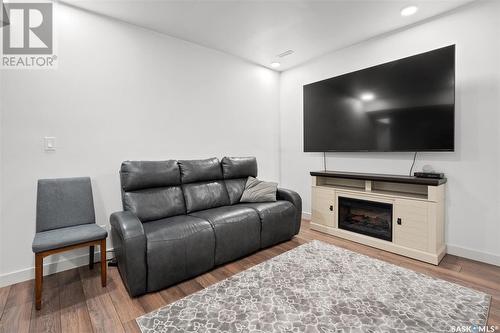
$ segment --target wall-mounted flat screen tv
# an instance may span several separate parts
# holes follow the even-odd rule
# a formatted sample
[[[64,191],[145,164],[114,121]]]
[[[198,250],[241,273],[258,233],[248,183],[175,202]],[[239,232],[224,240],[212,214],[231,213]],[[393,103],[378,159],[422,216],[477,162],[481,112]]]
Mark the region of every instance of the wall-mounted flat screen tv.
[[[455,67],[455,46],[453,45],[428,52],[305,85],[303,89],[304,135],[304,152],[363,151],[454,151]]]

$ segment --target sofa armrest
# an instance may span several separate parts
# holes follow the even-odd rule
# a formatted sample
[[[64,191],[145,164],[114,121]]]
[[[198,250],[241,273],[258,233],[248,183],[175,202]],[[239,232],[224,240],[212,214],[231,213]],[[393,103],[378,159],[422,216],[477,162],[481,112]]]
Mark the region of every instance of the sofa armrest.
[[[132,213],[127,211],[113,213],[110,217],[111,230],[115,252],[118,263],[118,267],[123,280],[131,296],[137,296],[146,293],[147,282],[146,277],[147,268],[146,259],[146,239],[141,221]]]
[[[280,200],[285,200],[290,202],[295,206],[296,210],[296,216],[295,221],[296,223],[295,227],[294,234],[298,234],[300,230],[302,214],[302,201],[300,196],[297,192],[290,190],[282,188],[278,188],[277,193],[277,199]]]

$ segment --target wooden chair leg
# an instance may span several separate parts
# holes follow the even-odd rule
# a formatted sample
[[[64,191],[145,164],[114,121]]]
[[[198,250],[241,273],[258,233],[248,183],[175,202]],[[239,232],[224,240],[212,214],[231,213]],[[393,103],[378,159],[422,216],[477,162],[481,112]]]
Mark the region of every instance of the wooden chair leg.
[[[89,247],[89,269],[93,269],[94,267],[94,247],[93,245]]]
[[[36,253],[38,254],[35,254],[35,304],[36,310],[40,310],[41,308],[42,291],[43,273],[43,257],[40,253]]]
[[[106,287],[107,276],[106,253],[106,239],[102,239],[100,243],[101,261],[101,281],[102,287]]]

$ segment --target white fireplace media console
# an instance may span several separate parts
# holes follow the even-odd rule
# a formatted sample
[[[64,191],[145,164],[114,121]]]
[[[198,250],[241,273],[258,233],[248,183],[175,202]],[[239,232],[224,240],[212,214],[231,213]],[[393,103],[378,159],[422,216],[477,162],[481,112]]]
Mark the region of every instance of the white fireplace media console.
[[[394,253],[437,265],[447,252],[444,240],[444,200],[446,179],[430,179],[405,176],[327,171],[310,172],[312,179],[312,213],[311,228],[326,233]],[[349,201],[361,203],[368,202],[379,203],[386,207],[392,206],[392,217],[388,224],[390,241],[345,229],[345,221],[339,226],[339,215],[345,216],[346,209],[343,203],[341,215],[339,213],[339,198],[343,201]],[[362,219],[362,214],[350,214],[349,220]]]

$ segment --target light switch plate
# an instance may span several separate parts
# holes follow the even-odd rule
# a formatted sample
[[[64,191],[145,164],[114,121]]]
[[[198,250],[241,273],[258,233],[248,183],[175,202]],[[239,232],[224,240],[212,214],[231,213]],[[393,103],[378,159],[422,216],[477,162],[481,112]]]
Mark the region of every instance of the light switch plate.
[[[56,138],[54,137],[44,137],[44,149],[46,152],[55,151],[56,149]]]

